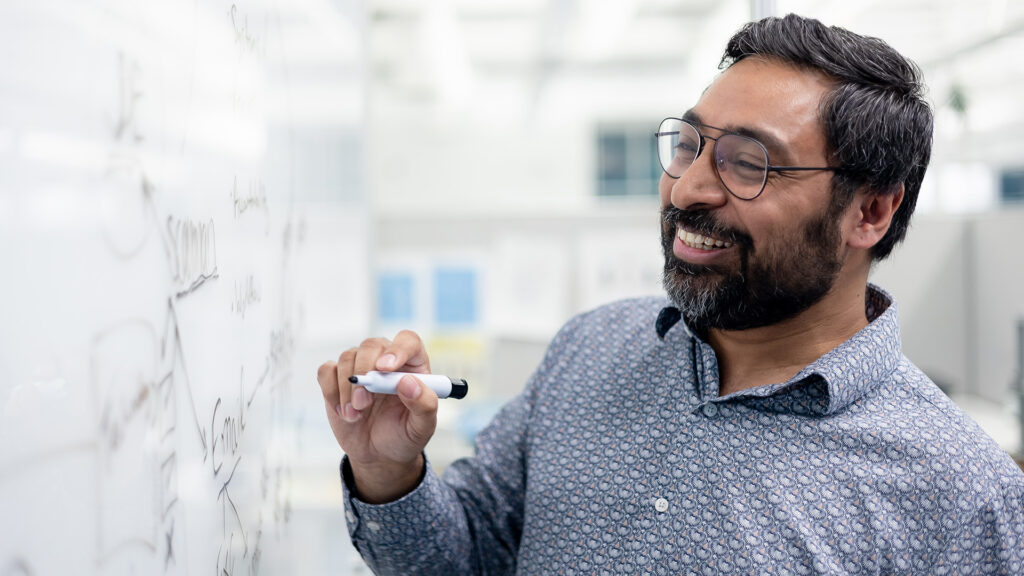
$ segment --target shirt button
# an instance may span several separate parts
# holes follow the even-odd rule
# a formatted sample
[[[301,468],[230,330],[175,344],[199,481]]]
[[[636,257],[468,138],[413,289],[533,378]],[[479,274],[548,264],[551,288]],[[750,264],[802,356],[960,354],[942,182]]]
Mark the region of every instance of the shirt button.
[[[381,529],[381,525],[378,523],[374,521],[368,521],[367,523],[367,527],[373,532],[377,532]]]
[[[345,513],[346,518],[349,523],[354,523],[355,519],[354,514],[350,511],[346,511],[346,515]]]
[[[715,416],[718,411],[717,405],[712,403],[708,403],[703,406],[702,410],[705,416],[710,418]]]
[[[655,509],[659,512],[666,512],[669,507],[669,503],[666,499],[662,498],[658,498],[655,502]]]

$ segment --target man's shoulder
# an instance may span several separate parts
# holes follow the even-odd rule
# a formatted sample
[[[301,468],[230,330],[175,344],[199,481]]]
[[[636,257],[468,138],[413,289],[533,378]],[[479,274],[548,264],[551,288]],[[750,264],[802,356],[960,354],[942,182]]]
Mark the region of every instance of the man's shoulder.
[[[566,324],[566,328],[584,333],[596,331],[604,331],[610,328],[620,333],[625,332],[649,331],[651,335],[656,334],[655,323],[661,310],[672,304],[663,296],[645,296],[623,299],[608,303],[578,314]]]
[[[1009,483],[1024,489],[1024,475],[1009,456],[985,430],[947,395],[921,370],[904,356],[893,372],[890,385],[874,400],[888,406],[878,406],[887,417],[879,425],[880,429],[896,433],[902,442],[910,440],[922,449],[922,455],[929,468],[947,478],[959,477],[961,486],[973,485],[972,491],[984,487],[997,490]]]
[[[560,329],[551,342],[549,350],[558,352],[578,348],[587,353],[605,353],[611,349],[618,349],[625,345],[632,347],[646,343],[653,344],[659,341],[656,326],[656,322],[660,311],[671,304],[665,297],[649,296],[624,299],[602,305],[578,314],[572,318]]]
[[[654,321],[662,309],[671,304],[666,297],[652,295],[621,299],[597,307],[582,314],[593,318],[602,319],[633,320],[639,322]]]

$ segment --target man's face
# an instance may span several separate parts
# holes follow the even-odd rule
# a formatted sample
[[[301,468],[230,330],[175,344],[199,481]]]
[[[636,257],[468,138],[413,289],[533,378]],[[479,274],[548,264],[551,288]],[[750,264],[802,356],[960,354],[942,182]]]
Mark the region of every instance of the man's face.
[[[830,192],[831,171],[770,173],[763,193],[752,202],[731,197],[712,167],[714,141],[709,140],[699,158],[677,181],[663,174],[660,187],[663,216],[662,240],[665,259],[664,283],[670,297],[694,328],[738,330],[767,326],[794,317],[828,294],[843,264],[840,219],[845,208]],[[827,166],[825,137],[816,111],[828,87],[823,77],[771,61],[747,58],[728,69],[709,87],[691,112],[703,124],[751,134],[765,145],[772,165]],[[721,134],[717,129],[701,127],[704,134],[715,138]]]

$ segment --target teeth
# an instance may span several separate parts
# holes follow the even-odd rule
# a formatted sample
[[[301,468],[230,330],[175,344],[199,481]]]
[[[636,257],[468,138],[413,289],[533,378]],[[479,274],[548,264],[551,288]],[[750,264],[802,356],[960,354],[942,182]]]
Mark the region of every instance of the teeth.
[[[687,231],[679,227],[677,233],[677,237],[685,244],[690,247],[705,250],[709,250],[719,248],[727,248],[731,246],[731,243],[707,237]]]

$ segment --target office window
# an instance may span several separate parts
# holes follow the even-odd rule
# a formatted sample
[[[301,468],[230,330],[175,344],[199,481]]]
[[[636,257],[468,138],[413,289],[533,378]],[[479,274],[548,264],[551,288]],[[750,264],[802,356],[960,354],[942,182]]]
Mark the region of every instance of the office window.
[[[614,197],[629,196],[656,196],[661,170],[656,157],[656,143],[653,135],[655,127],[643,125],[641,126],[603,126],[598,129],[597,163],[598,195]]]

